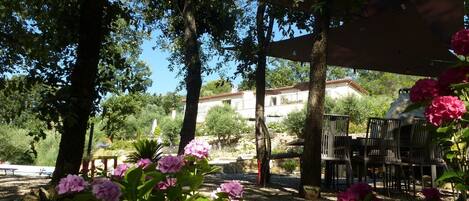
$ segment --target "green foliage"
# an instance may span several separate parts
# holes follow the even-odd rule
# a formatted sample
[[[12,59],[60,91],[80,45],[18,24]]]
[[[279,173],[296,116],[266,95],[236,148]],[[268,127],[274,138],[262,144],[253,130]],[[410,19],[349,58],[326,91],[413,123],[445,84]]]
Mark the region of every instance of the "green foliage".
[[[139,112],[143,105],[143,101],[142,97],[138,94],[130,94],[128,95],[112,96],[105,101],[102,105],[103,109],[102,116],[104,126],[103,129],[112,140],[116,136],[122,139],[122,134],[119,134],[124,130],[126,118],[130,115],[137,114],[135,113]]]
[[[229,81],[221,79],[220,80],[216,80],[210,81],[201,87],[201,96],[209,96],[224,93],[231,92],[232,85]]]
[[[353,96],[349,96],[334,100],[330,97],[326,97],[325,102],[325,114],[337,114],[350,116],[349,133],[362,133],[366,131],[367,121],[368,117],[384,117],[389,108],[392,98],[385,96],[365,96],[361,97]],[[283,122],[287,129],[288,133],[301,137],[303,131],[306,118],[306,113],[305,109],[298,111],[294,111],[287,115]]]
[[[299,62],[296,62],[284,60],[274,60],[272,63],[273,67],[266,72],[266,87],[271,88],[277,88],[286,86],[290,86],[298,83],[305,82],[309,81],[309,65],[304,65]]]
[[[385,95],[389,96],[396,97],[399,89],[404,88],[410,88],[414,84],[416,80],[420,79],[422,77],[413,76],[382,72],[361,70],[358,76],[356,81],[368,91],[372,95]]]
[[[54,166],[56,161],[59,148],[60,139],[60,135],[57,133],[47,132],[47,137],[43,140],[42,140],[35,144],[35,149],[37,152],[37,156],[35,159],[34,163],[35,165],[44,166]]]
[[[215,68],[207,63],[208,59],[221,55],[228,55],[224,48],[237,40],[236,24],[242,15],[242,11],[235,0],[217,1],[213,0],[205,1],[199,1],[190,7],[194,17],[194,21],[197,32],[194,37],[199,41],[198,48],[189,52],[184,52],[185,48],[188,44],[184,43],[185,24],[183,15],[184,7],[184,2],[160,0],[152,1],[146,6],[145,15],[147,22],[153,23],[162,33],[159,37],[159,44],[162,50],[169,50],[170,54],[169,60],[170,64],[169,66],[170,70],[177,70],[184,78],[187,74],[184,55],[189,54],[200,54],[200,61],[191,61],[187,60],[187,62],[197,62],[202,64],[202,73],[210,74],[215,70],[221,67],[221,63],[227,62],[222,58],[220,63],[217,63]],[[204,42],[200,42],[201,38]]]
[[[267,126],[269,130],[269,131],[277,133],[282,133],[286,131],[286,126],[281,122],[271,122],[267,124]]]
[[[30,149],[30,143],[32,140],[32,138],[27,136],[27,131],[22,129],[15,128],[10,126],[0,125],[0,161],[7,161],[13,164],[32,164],[34,161],[34,156]]]
[[[388,97],[382,96],[366,96],[362,97],[352,96],[348,96],[337,100],[335,106],[332,110],[333,113],[345,115],[349,115],[351,123],[359,124],[367,123],[366,122],[369,117],[383,117],[388,110],[392,99]]]
[[[182,117],[178,116],[174,119],[171,119],[173,118],[167,116],[167,117],[162,118],[160,122],[161,134],[165,143],[166,144],[175,145],[179,143],[179,134],[181,130],[183,120]]]
[[[306,110],[304,109],[302,110],[290,112],[284,120],[285,121],[283,121],[289,134],[295,135],[299,137],[300,138],[302,138],[306,119]]]
[[[223,144],[231,143],[232,139],[237,139],[246,129],[247,126],[245,121],[231,106],[227,105],[217,106],[211,108],[208,112],[205,121],[205,132],[209,135],[216,136],[219,142]]]
[[[282,168],[289,173],[292,173],[298,166],[299,168],[299,163],[298,161],[293,159],[288,159],[290,160],[283,161],[280,165],[281,169]]]
[[[130,162],[135,163],[140,159],[149,159],[156,163],[159,159],[161,154],[161,150],[163,146],[160,144],[155,140],[143,139],[145,140],[139,140],[133,143],[133,146],[135,150],[126,158]]]

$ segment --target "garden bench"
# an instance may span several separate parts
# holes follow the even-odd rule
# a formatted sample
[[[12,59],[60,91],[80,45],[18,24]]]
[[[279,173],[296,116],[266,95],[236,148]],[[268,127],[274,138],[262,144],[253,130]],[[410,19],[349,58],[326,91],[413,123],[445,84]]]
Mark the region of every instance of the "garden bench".
[[[18,169],[14,168],[0,168],[0,171],[4,171],[4,173],[6,176],[9,170],[12,174],[13,176],[14,174],[14,172]]]

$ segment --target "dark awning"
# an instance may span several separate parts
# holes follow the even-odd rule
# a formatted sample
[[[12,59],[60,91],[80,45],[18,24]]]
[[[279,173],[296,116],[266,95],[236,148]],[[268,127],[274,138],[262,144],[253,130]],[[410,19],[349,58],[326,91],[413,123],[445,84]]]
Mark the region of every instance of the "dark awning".
[[[451,35],[463,27],[463,2],[459,0],[422,0],[417,3],[410,2],[397,6],[390,6],[384,9],[380,7],[378,13],[376,7],[368,10],[369,17],[363,17],[352,21],[340,27],[331,29],[328,47],[328,65],[332,65],[344,67],[382,71],[413,75],[434,76],[448,67],[447,61],[456,61],[456,57],[448,50]],[[295,61],[309,62],[312,48],[312,34],[271,43],[268,49],[269,56],[287,59]],[[282,3],[289,2],[289,0],[270,0],[274,3]]]

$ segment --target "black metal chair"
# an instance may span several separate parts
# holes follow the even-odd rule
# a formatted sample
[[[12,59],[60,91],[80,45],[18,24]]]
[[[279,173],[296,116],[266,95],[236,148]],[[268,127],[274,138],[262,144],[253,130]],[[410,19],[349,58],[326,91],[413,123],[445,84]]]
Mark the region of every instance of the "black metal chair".
[[[373,180],[374,187],[376,190],[376,179],[379,172],[379,168],[382,168],[383,182],[384,187],[388,192],[391,187],[400,187],[400,177],[402,172],[399,143],[401,122],[399,119],[369,118],[367,127],[366,138],[356,138],[362,147],[363,147],[359,154],[353,157],[353,162],[359,169],[358,174],[359,172],[358,179],[361,181],[363,175],[366,183],[368,174],[368,168],[371,168],[371,173]],[[395,168],[399,166],[399,170]]]
[[[413,121],[410,142],[410,150],[408,156],[403,157],[403,162],[410,167],[413,183],[413,189],[414,195],[416,192],[416,183],[415,168],[419,167],[422,185],[424,185],[423,176],[424,175],[423,168],[426,167],[431,167],[431,175],[432,186],[434,180],[436,176],[436,167],[442,167],[446,169],[447,165],[443,159],[441,151],[438,148],[436,143],[432,141],[432,136],[428,128],[429,124],[425,119],[414,119]]]
[[[325,162],[326,166],[325,177],[326,185],[329,186],[333,183],[329,182],[332,180],[336,187],[338,186],[339,176],[339,165],[345,165],[347,186],[350,185],[352,172],[351,159],[350,155],[351,151],[350,145],[351,139],[348,135],[349,120],[349,116],[340,115],[324,114],[323,129],[321,143],[322,143],[321,150],[321,159]]]

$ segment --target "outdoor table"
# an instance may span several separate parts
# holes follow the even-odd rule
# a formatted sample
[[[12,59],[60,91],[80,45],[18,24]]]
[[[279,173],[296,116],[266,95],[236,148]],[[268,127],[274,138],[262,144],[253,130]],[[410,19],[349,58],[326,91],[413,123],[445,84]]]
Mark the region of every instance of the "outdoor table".
[[[108,164],[108,160],[113,160],[113,168],[115,169],[117,166],[117,156],[100,156],[93,158],[91,161],[91,175],[93,178],[95,171],[95,160],[101,160],[104,165],[104,168],[103,173],[104,171],[107,175]]]
[[[1,171],[3,170],[5,175],[7,175],[8,170],[9,171],[13,173],[11,174],[14,175],[14,172],[18,169],[14,168],[0,168],[0,172]]]

